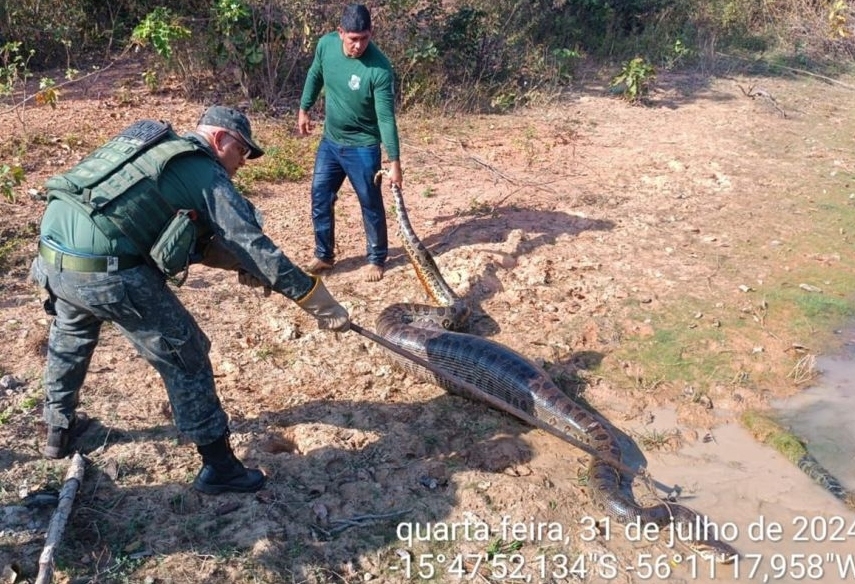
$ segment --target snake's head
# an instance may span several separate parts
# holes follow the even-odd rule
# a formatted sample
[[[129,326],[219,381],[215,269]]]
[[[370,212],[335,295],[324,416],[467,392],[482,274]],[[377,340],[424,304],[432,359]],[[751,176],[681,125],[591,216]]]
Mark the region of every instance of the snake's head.
[[[738,550],[720,540],[702,542],[698,541],[693,542],[688,546],[706,561],[721,564],[729,564],[734,562],[739,556]]]

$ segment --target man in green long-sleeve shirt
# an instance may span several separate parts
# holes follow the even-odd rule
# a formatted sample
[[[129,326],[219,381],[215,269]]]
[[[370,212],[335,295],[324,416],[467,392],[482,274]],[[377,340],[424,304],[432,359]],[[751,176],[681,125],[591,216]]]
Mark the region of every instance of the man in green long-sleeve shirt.
[[[365,278],[370,281],[380,281],[388,253],[388,241],[385,210],[380,185],[373,180],[381,167],[381,143],[385,148],[390,165],[390,183],[402,186],[399,141],[394,108],[394,76],[389,59],[371,42],[372,32],[370,12],[363,4],[350,4],[345,8],[339,29],[321,37],[303,89],[298,117],[298,134],[307,136],[311,130],[310,109],[325,88],[325,110],[324,133],[317,151],[312,184],[312,216],[315,239],[315,259],[308,267],[308,272],[317,273],[333,268],[335,236],[334,207],[339,189],[347,177],[356,192],[360,204],[367,241]]]

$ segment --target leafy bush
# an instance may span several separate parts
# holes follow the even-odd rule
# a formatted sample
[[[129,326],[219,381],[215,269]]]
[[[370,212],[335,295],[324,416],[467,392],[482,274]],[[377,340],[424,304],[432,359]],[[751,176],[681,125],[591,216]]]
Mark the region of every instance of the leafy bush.
[[[0,97],[10,96],[19,84],[25,82],[32,75],[29,69],[29,63],[36,51],[32,50],[27,52],[23,51],[21,41],[11,41],[0,46]]]
[[[161,59],[166,68],[174,68],[173,54],[176,41],[191,38],[191,31],[180,23],[179,18],[166,7],[158,7],[150,13],[132,30],[131,41],[132,46],[142,47],[151,46],[155,52]],[[142,73],[144,82],[151,92],[157,90],[160,84],[160,76],[157,70],[149,68]]]
[[[14,203],[16,199],[15,190],[23,181],[25,177],[25,170],[19,165],[2,164],[0,167],[0,192],[6,200]]]
[[[572,82],[581,58],[624,60],[641,54],[648,65],[667,68],[689,64],[714,65],[723,52],[751,57],[758,51],[801,66],[837,68],[855,58],[855,12],[847,0],[615,0],[470,0],[464,4],[435,0],[392,0],[372,6],[376,41],[397,68],[401,107],[421,105],[455,110],[508,109],[560,91],[562,86]],[[243,98],[272,108],[291,107],[299,94],[318,37],[337,27],[342,5],[308,0],[173,0],[166,9],[163,0],[52,0],[0,0],[0,44],[14,41],[34,69],[45,66],[72,68],[72,63],[144,42],[160,62],[148,68],[143,81],[153,89],[163,86],[165,73],[178,80],[189,94],[204,86],[224,96],[239,92]],[[635,85],[626,88],[632,98]]]
[[[285,96],[293,97],[302,82],[312,54],[314,38],[310,36],[314,30],[322,28],[316,17],[325,13],[311,3],[300,0],[285,1],[277,0],[218,0],[212,8],[210,42],[213,49],[213,56],[218,67],[227,71],[234,71],[243,96],[247,98],[260,98],[271,104],[275,104]]]
[[[635,57],[624,64],[620,73],[613,78],[611,82],[611,87],[622,95],[624,99],[634,104],[639,103],[648,93],[651,86],[655,79],[655,68],[642,57]]]
[[[191,34],[190,30],[180,24],[177,18],[168,8],[158,7],[144,18],[141,23],[134,28],[131,37],[131,42],[136,44],[143,45],[151,44],[158,55],[168,62],[172,57],[173,45],[176,40],[184,38],[189,38]]]

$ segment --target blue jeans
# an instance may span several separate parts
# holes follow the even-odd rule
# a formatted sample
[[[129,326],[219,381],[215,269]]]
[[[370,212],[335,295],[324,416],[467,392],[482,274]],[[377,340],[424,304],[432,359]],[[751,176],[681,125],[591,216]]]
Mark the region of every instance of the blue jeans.
[[[355,191],[361,208],[363,223],[367,241],[366,252],[369,263],[383,266],[388,256],[388,241],[385,210],[380,186],[374,183],[374,177],[381,168],[381,154],[380,145],[368,146],[342,146],[323,137],[317,150],[311,191],[312,203],[312,218],[315,236],[315,257],[331,263],[334,259],[335,229],[334,207],[339,189],[347,177]]]

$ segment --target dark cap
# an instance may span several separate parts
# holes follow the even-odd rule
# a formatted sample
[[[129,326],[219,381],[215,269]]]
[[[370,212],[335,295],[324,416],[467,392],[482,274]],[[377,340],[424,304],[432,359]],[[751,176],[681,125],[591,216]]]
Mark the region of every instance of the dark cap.
[[[264,152],[252,139],[251,125],[247,117],[242,113],[235,109],[223,106],[211,106],[204,113],[199,120],[197,125],[206,125],[218,127],[237,132],[243,139],[250,148],[249,159],[254,159],[262,156]]]
[[[345,7],[341,21],[341,28],[346,32],[357,33],[371,30],[371,16],[368,8],[362,4],[350,4]]]

